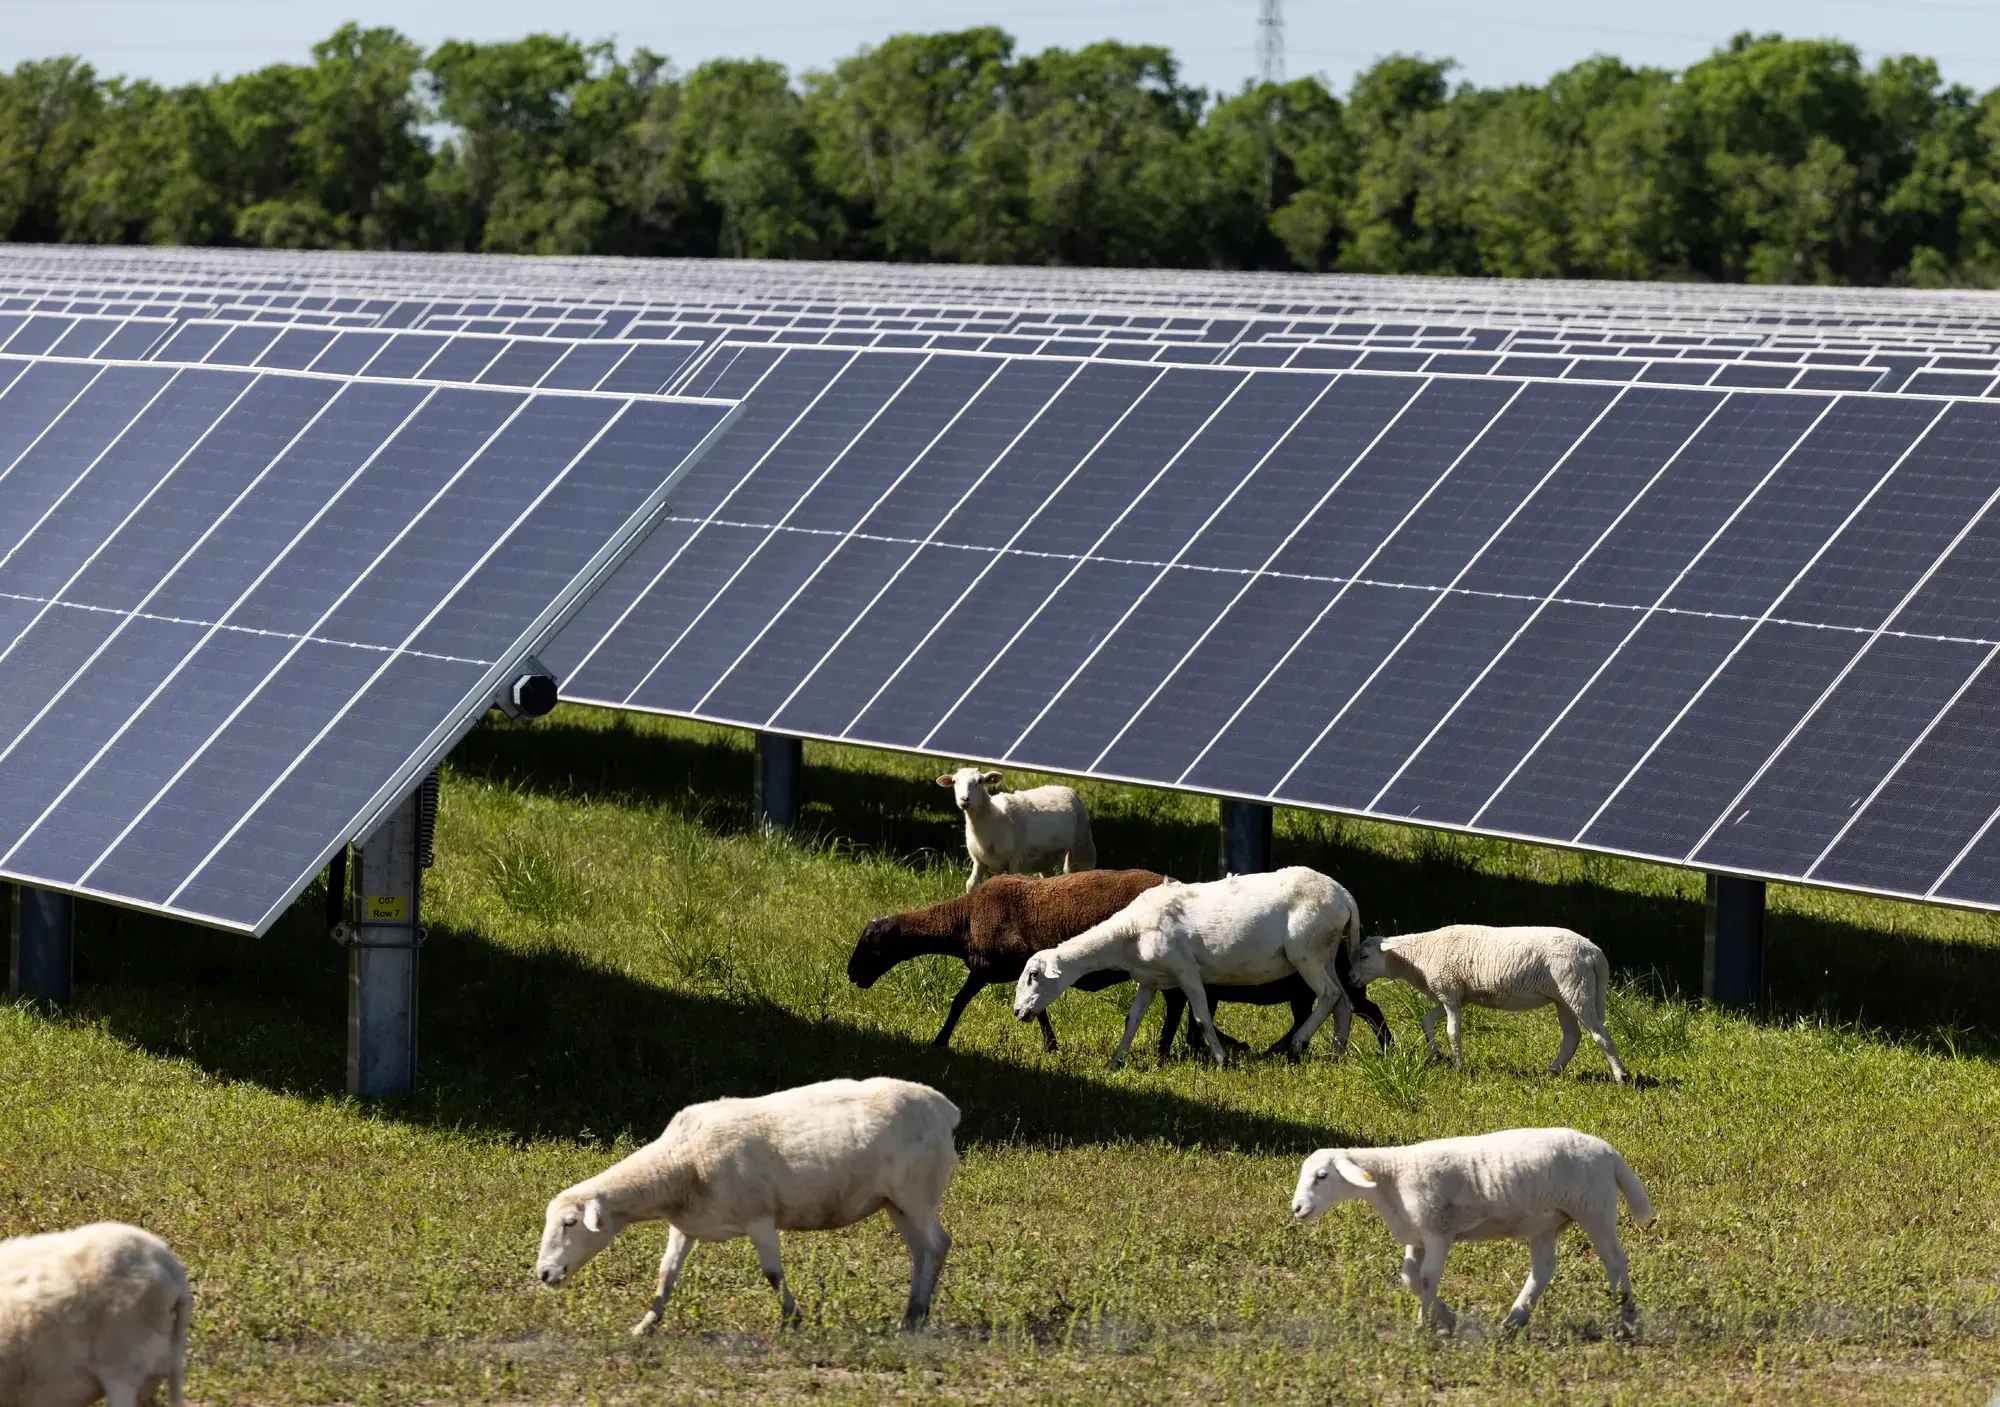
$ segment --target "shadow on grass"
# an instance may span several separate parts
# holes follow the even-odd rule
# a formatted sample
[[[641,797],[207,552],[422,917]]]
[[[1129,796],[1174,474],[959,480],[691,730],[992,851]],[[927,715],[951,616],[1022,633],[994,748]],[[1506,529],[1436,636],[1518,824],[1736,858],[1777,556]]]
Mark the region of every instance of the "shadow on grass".
[[[754,756],[748,732],[721,732],[701,739],[653,731],[650,719],[633,726],[628,715],[586,713],[580,719],[564,711],[525,727],[491,723],[474,730],[451,755],[453,772],[547,796],[576,796],[660,806],[719,831],[739,832],[748,828]],[[815,762],[809,746],[803,784],[802,832],[828,836],[913,864],[941,854],[953,865],[964,865],[962,821],[947,790],[937,787],[932,772],[912,778]],[[1189,880],[1212,876],[1218,851],[1217,828],[1176,817],[1150,818],[1118,810],[1090,818],[1099,856],[1146,856],[1133,862]]]
[[[1585,933],[1606,950],[1617,974],[1654,976],[1667,994],[1694,995],[1701,989],[1703,911],[1700,902],[1577,880],[1559,883],[1483,873],[1465,861],[1448,837],[1416,846],[1415,858],[1344,842],[1340,825],[1330,823],[1315,836],[1279,831],[1275,863],[1308,865],[1339,878],[1358,898],[1367,932],[1414,932],[1454,922],[1563,925]],[[1936,940],[1774,909],[1767,920],[1767,1017],[1861,1024],[1898,1039],[1928,1039],[1942,1027],[1978,1033],[1971,1044],[1996,1049],[1988,1014],[2000,1008],[2000,947]],[[463,742],[452,758],[457,771],[547,794],[625,798],[672,807],[724,830],[747,826],[752,756],[748,734],[717,731],[705,740],[665,733],[650,721],[565,710],[529,728],[482,726]],[[807,751],[805,828],[913,862],[933,853],[962,857],[961,825],[945,794],[928,780],[813,763]],[[1217,849],[1216,827],[1127,808],[1092,817],[1101,864],[1142,866],[1193,879],[1213,874]]]
[[[1059,1146],[1133,1140],[1291,1153],[1353,1138],[1351,1131],[1239,1111],[1169,1093],[1134,1089],[966,1052],[936,1052],[906,1039],[808,1019],[758,999],[729,1000],[665,992],[555,951],[521,954],[464,931],[434,929],[424,955],[421,1065],[427,1087],[388,1112],[411,1122],[528,1137],[654,1137],[673,1111],[688,1102],[730,1094],[752,1094],[837,1076],[895,1075],[938,1086],[962,1108],[960,1140]],[[148,1052],[191,1060],[211,1072],[315,1099],[343,1092],[345,957],[319,927],[315,889],[263,940],[252,940],[95,905],[78,905],[79,1013]]]

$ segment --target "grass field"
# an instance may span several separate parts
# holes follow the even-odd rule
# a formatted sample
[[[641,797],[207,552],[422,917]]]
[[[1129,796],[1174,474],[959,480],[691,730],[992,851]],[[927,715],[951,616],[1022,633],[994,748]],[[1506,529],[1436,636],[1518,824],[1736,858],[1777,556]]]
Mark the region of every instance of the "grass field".
[[[861,994],[844,981],[845,956],[867,917],[957,893],[964,879],[956,819],[932,762],[809,745],[806,820],[797,838],[767,839],[747,828],[748,736],[567,708],[532,727],[485,726],[459,748],[446,779],[423,979],[424,1090],[405,1105],[370,1110],[341,1096],[345,958],[325,937],[316,889],[265,940],[243,940],[96,907],[80,915],[77,1007],[59,1018],[0,1008],[0,1233],[114,1217],[144,1223],[177,1246],[197,1280],[193,1395],[203,1403],[805,1401],[1984,1402],[2000,1377],[2000,1048],[1983,1024],[2000,999],[2000,924],[1979,916],[1773,888],[1767,1014],[1724,1017],[1684,998],[1699,987],[1699,875],[1281,812],[1276,858],[1326,869],[1356,893],[1369,932],[1463,919],[1570,924],[1600,942],[1621,980],[1612,1027],[1642,1087],[1615,1088],[1588,1042],[1563,1078],[1541,1074],[1559,1035],[1553,1013],[1470,1015],[1465,1072],[1375,1057],[1365,1031],[1340,1062],[1320,1039],[1305,1065],[1156,1062],[1145,1039],[1126,1071],[1104,1070],[1130,989],[1064,996],[1052,1011],[1064,1049],[1048,1056],[996,991],[974,1002],[949,1054],[926,1048],[963,968],[926,958]],[[698,1250],[656,1339],[632,1342],[665,1228],[632,1230],[560,1294],[531,1283],[542,1206],[553,1192],[649,1138],[686,1101],[874,1072],[933,1082],[962,1106],[961,1167],[944,1209],[955,1238],[930,1336],[894,1334],[908,1265],[887,1221],[787,1241],[788,1267],[809,1327],[785,1336],[747,1243]],[[1360,1205],[1296,1229],[1286,1210],[1300,1157],[1310,1149],[1551,1122],[1600,1133],[1625,1151],[1661,1211],[1654,1229],[1623,1228],[1642,1308],[1637,1342],[1614,1342],[1599,1270],[1575,1232],[1527,1337],[1492,1333],[1527,1269],[1522,1246],[1461,1246],[1445,1274],[1462,1329],[1449,1343],[1418,1333],[1389,1235]],[[1085,789],[1103,861],[1205,878],[1215,864],[1212,802],[1094,785]],[[1418,1041],[1416,1003],[1387,983],[1374,990],[1406,1046]],[[1225,1008],[1226,1030],[1268,1043],[1285,1014]]]

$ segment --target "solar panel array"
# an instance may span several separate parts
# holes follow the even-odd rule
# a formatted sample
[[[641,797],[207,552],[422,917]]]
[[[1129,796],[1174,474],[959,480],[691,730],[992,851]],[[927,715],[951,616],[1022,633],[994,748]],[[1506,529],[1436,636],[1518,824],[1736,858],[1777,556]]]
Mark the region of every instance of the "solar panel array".
[[[0,251],[0,338],[28,338],[44,366],[289,385],[328,372],[345,394],[508,397],[534,407],[565,385],[593,405],[738,407],[679,483],[660,522],[542,654],[573,699],[766,729],[1525,838],[1766,877],[2000,908],[1999,674],[2000,303],[1980,294],[953,268],[26,249]],[[225,893],[237,880],[214,864],[175,892]]]
[[[177,363],[0,355],[0,739],[0,877],[260,933],[341,846],[403,798],[660,513],[668,483],[726,421],[729,404],[625,395],[560,393]]]

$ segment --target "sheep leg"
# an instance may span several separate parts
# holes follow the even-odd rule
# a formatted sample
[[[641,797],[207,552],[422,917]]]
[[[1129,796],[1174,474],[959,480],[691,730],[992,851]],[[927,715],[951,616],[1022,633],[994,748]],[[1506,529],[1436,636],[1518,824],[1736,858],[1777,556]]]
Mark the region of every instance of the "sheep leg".
[[[971,999],[989,983],[985,977],[977,973],[968,973],[966,980],[952,1002],[943,1026],[931,1044],[933,1048],[943,1048],[947,1046],[958,1022]]]
[[[1382,1009],[1367,997],[1365,987],[1354,983],[1347,943],[1336,945],[1334,960],[1334,975],[1347,995],[1356,1015],[1369,1025],[1376,1037],[1379,1049],[1386,1052],[1393,1046],[1393,1037]],[[1295,1022],[1299,1019],[1299,1004],[1294,1002]]]
[[[100,1386],[102,1390],[106,1407],[139,1407],[139,1400],[137,1384],[120,1381],[107,1381],[100,1379]]]
[[[1558,1001],[1557,1010],[1562,1030],[1562,1041],[1558,1052],[1548,1069],[1548,1073],[1552,1075],[1561,1073],[1573,1057],[1579,1042],[1580,1030],[1577,1018],[1567,1006]]]
[[[759,1264],[768,1282],[781,1299],[781,1323],[783,1328],[796,1328],[802,1323],[802,1317],[786,1282],[782,1265],[780,1242],[774,1225],[768,1222],[752,1226],[747,1232],[755,1248]]]
[[[911,1291],[902,1325],[905,1332],[913,1331],[927,1321],[943,1262],[953,1241],[933,1211],[912,1215],[891,1203],[884,1209],[908,1247],[912,1265]]]
[[[1144,1016],[1158,989],[1141,982],[1129,1009],[1125,1029],[1121,1040],[1109,1063],[1109,1068],[1115,1069],[1121,1067],[1127,1056]]]
[[[1420,1299],[1419,1325],[1436,1328],[1449,1335],[1455,1326],[1455,1314],[1439,1300],[1437,1292],[1451,1243],[1448,1239],[1426,1240],[1422,1247],[1406,1246],[1403,1273],[1404,1282]]]
[[[1275,1056],[1288,1048],[1292,1040],[1313,1010],[1317,998],[1311,999],[1295,994],[1289,1003],[1293,1018],[1292,1026],[1283,1037],[1264,1050],[1263,1055],[1267,1057]]]
[[[1462,1070],[1463,1066],[1462,1037],[1462,1017],[1461,1008],[1455,1004],[1446,1004],[1444,1011],[1446,1029],[1452,1052],[1452,1060],[1455,1067]]]
[[[1198,975],[1191,978],[1182,977],[1180,986],[1188,1001],[1191,1021],[1199,1023],[1206,1045],[1217,1068],[1227,1068],[1228,1055],[1215,1028],[1204,985]]]
[[[1177,988],[1172,987],[1164,989],[1164,1011],[1162,1030],[1157,1049],[1157,1056],[1161,1061],[1170,1058],[1173,1052],[1173,1045],[1186,1009],[1185,995]],[[1194,1037],[1190,1031],[1190,1045]]]
[[[654,1297],[648,1311],[631,1331],[634,1336],[642,1336],[653,1331],[662,1320],[665,1307],[694,1243],[693,1238],[670,1223],[669,1238],[661,1263]]]
[[[1440,1058],[1435,1037],[1436,1026],[1444,1013],[1444,1007],[1440,1004],[1428,1009],[1422,1017],[1422,1027],[1429,1056],[1433,1060]]]
[[[1586,1015],[1580,1012],[1579,1016],[1593,1041],[1606,1058],[1615,1081],[1622,1084],[1628,1080],[1628,1074],[1604,1025],[1592,1015]]]
[[[1174,1037],[1180,1025],[1180,1017],[1186,1009],[1185,995],[1177,986],[1162,989],[1166,1012],[1159,1048],[1159,1058],[1164,1059],[1171,1057]],[[1229,1036],[1216,1027],[1216,1036],[1231,1054],[1249,1051],[1248,1043]],[[1199,1024],[1190,1020],[1187,1030],[1187,1048],[1191,1054],[1203,1038],[1199,1035]],[[1215,997],[1209,996],[1212,1010],[1220,1006]]]
[[[1526,1326],[1534,1306],[1552,1278],[1556,1266],[1557,1233],[1549,1233],[1529,1241],[1531,1260],[1530,1272],[1505,1321],[1504,1328],[1518,1329]]]
[[[1291,1063],[1298,1063],[1304,1050],[1330,1011],[1338,1014],[1336,1021],[1336,1055],[1344,1053],[1347,1031],[1351,1021],[1351,1008],[1344,990],[1327,969],[1327,964],[1307,962],[1295,964],[1295,968],[1317,995],[1313,1010],[1290,1039],[1287,1057]]]
[[[1614,1203],[1613,1218],[1603,1223],[1584,1222],[1584,1229],[1607,1274],[1610,1289],[1619,1301],[1619,1319],[1616,1334],[1621,1337],[1630,1336],[1636,1324],[1636,1301],[1632,1289],[1628,1259],[1617,1236]]]
[[[975,857],[965,888],[965,892],[969,893],[991,873]]]
[[[1036,1015],[1041,1030],[1045,1052],[1054,1053],[1059,1050],[1058,1042],[1046,1010]]]

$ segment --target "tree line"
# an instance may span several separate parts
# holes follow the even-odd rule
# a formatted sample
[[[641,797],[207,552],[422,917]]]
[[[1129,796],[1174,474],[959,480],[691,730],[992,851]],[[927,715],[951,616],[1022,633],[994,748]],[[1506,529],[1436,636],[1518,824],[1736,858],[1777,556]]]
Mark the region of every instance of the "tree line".
[[[1315,77],[1214,97],[1183,82],[1167,49],[1109,42],[1024,56],[999,28],[896,37],[797,79],[769,60],[714,60],[681,74],[659,55],[543,34],[493,45],[450,41],[427,53],[393,29],[346,26],[313,49],[312,60],[178,88],[102,76],[74,57],[27,62],[0,78],[0,233],[14,241],[895,260],[1860,284],[2000,283],[2000,95],[1944,84],[1930,59],[1890,57],[1870,70],[1850,44],[1745,34],[1679,73],[1594,57],[1534,87],[1454,85],[1450,60],[1391,55],[1356,76],[1343,96]]]

